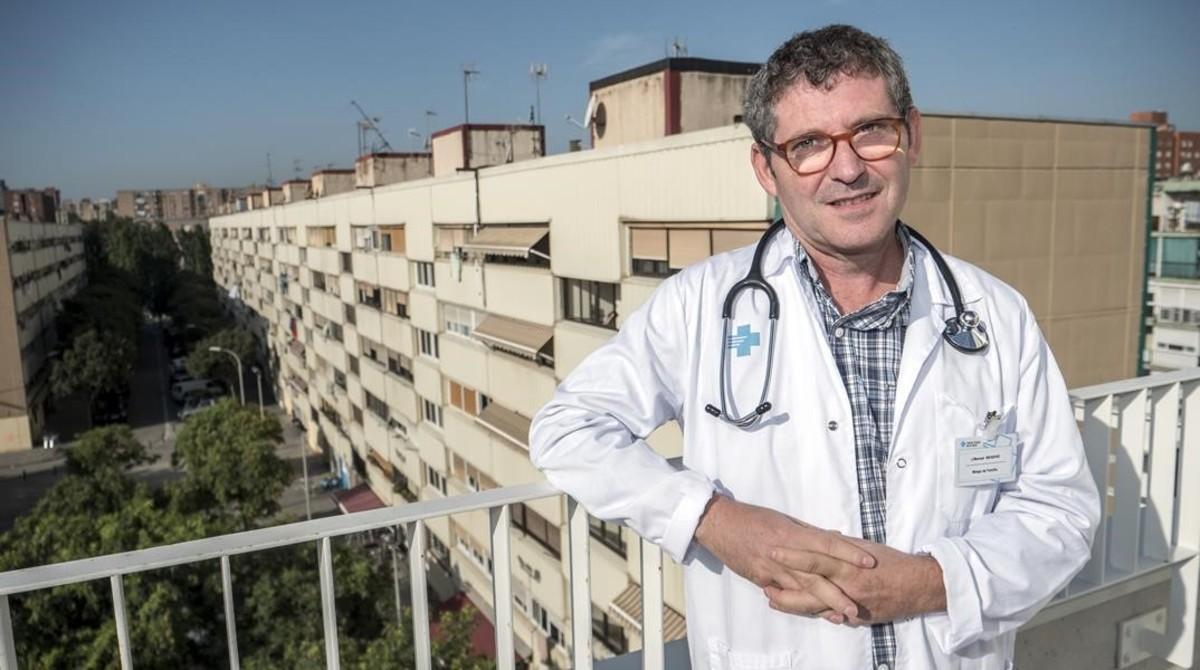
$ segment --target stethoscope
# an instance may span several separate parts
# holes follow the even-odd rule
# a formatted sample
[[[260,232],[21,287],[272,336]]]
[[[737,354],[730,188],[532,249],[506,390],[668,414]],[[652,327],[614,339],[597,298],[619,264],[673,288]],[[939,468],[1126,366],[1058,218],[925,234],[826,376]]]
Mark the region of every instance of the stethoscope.
[[[772,409],[772,404],[766,400],[772,376],[775,342],[780,306],[776,291],[762,276],[762,260],[773,236],[785,227],[782,218],[768,228],[757,244],[749,272],[729,289],[722,308],[723,330],[721,345],[720,409],[709,403],[704,408],[709,414],[741,428],[750,428]],[[767,366],[760,399],[753,411],[739,417],[729,416],[727,407],[726,372],[730,371],[728,357],[731,323],[735,303],[739,294],[746,289],[765,291],[768,301],[769,330]],[[942,335],[946,342],[958,351],[969,354],[982,353],[990,346],[987,330],[977,313],[964,307],[959,286],[940,252],[922,235],[910,226],[901,223],[912,237],[922,244],[930,253],[952,298],[955,315],[946,320]]]

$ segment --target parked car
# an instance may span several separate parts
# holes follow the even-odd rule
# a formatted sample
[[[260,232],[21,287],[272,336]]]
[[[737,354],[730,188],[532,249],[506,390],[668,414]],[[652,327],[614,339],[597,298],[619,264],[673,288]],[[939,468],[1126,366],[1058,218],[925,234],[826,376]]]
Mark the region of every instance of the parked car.
[[[183,421],[203,410],[214,405],[218,401],[217,397],[206,395],[193,395],[188,397],[183,407],[178,413],[178,420]]]
[[[170,393],[173,400],[177,403],[182,403],[186,394],[191,391],[203,391],[211,395],[220,395],[224,390],[224,386],[218,381],[207,379],[192,379],[172,384]]]

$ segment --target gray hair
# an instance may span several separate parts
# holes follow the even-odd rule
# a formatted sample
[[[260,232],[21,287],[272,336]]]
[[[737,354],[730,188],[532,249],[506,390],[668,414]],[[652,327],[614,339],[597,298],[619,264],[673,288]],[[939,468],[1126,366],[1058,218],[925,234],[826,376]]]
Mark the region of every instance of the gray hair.
[[[911,94],[901,58],[885,40],[848,25],[830,25],[819,29],[796,34],[777,49],[748,83],[744,103],[744,118],[756,142],[770,145],[776,128],[775,106],[782,95],[803,76],[809,85],[830,90],[840,76],[883,77],[890,98],[900,115],[905,115],[912,106]]]

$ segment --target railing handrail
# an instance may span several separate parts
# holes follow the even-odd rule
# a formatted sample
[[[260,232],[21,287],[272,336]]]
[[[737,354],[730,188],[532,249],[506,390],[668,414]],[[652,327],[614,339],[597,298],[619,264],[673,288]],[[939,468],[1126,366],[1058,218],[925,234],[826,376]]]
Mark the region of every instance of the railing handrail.
[[[1117,395],[1149,388],[1166,387],[1174,384],[1200,380],[1200,367],[1194,367],[1137,377],[1101,384],[1077,388],[1069,391],[1071,398],[1076,401],[1083,401],[1101,398],[1110,395]]]
[[[251,552],[310,542],[405,524],[420,520],[491,508],[561,495],[561,491],[544,482],[504,487],[475,493],[423,501],[351,514],[303,521],[126,552],[39,566],[0,573],[0,596],[4,596],[120,575],[131,574]]]

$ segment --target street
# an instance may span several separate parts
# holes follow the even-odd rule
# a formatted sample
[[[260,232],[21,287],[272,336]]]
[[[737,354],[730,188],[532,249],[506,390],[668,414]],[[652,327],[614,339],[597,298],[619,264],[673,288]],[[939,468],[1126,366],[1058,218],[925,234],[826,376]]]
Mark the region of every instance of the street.
[[[182,472],[171,467],[171,455],[180,424],[175,418],[179,408],[169,395],[170,361],[163,341],[161,327],[156,323],[147,323],[139,334],[137,362],[131,384],[128,422],[135,436],[157,460],[133,471],[137,478],[155,487],[182,476]],[[64,453],[60,450],[35,450],[0,455],[0,525],[0,532],[8,531],[18,516],[29,512],[41,496],[63,476]],[[281,496],[280,521],[287,522],[304,519],[306,515],[301,450],[304,435],[284,419],[282,440],[275,453],[289,464],[296,476]],[[319,452],[308,452],[308,463],[313,518],[337,513],[336,505],[329,494],[318,489],[317,482],[328,473],[328,465]],[[247,405],[257,405],[257,383],[247,364],[245,379]],[[268,380],[263,379],[264,410],[280,417]]]

